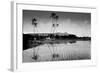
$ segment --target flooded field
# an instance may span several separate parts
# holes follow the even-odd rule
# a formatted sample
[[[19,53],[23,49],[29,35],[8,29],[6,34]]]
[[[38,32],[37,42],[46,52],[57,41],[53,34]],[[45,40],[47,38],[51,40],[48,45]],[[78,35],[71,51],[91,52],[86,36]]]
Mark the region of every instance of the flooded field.
[[[23,57],[23,61],[24,63],[31,62],[36,62],[51,61],[62,61],[66,60],[64,61],[75,60],[82,60],[91,59],[91,41],[77,41],[73,43],[72,42],[68,43],[70,42],[61,43],[51,44],[46,43],[48,44],[43,44],[33,48],[29,48],[29,49],[23,51],[22,55]],[[34,49],[37,54],[38,58],[35,60],[32,58],[34,54]]]

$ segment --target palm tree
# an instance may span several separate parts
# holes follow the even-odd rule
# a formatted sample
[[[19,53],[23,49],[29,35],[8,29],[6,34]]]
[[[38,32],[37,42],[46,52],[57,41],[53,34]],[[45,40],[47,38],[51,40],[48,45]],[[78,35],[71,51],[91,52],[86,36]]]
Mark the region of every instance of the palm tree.
[[[35,35],[37,27],[38,22],[37,24],[37,20],[38,19],[34,18],[32,20],[33,29],[34,28],[33,32]],[[33,50],[33,55],[32,59],[37,60],[38,59],[38,55],[37,55],[39,48],[39,46],[37,51],[37,53],[34,47]],[[34,42],[36,43],[36,38],[34,38]]]
[[[58,25],[57,22],[59,18],[59,16],[54,17],[56,18],[56,25],[58,28],[59,23]]]
[[[52,18],[56,16],[56,13],[51,13],[51,16],[50,17]]]
[[[35,18],[32,19],[32,24],[34,27],[33,26],[34,30],[33,32],[36,33],[35,29],[37,29],[37,19]]]
[[[55,24],[53,32],[54,34],[56,29],[59,25],[58,23],[57,25],[57,22],[59,18],[60,17],[56,15],[54,18],[55,20]]]
[[[55,27],[55,21],[56,13],[51,13],[50,19],[51,17],[52,25],[51,32],[53,32]]]

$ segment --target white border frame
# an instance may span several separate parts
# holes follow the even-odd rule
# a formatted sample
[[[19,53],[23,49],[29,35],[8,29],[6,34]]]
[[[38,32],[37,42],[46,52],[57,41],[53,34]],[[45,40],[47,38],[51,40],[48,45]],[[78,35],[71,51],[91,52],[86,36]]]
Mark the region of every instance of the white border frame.
[[[16,71],[24,71],[38,69],[50,69],[61,68],[72,67],[87,66],[96,65],[96,48],[98,48],[94,46],[97,45],[94,43],[96,42],[95,39],[95,34],[94,30],[96,29],[95,25],[96,27],[96,13],[97,15],[96,10],[96,8],[94,7],[83,7],[67,6],[51,5],[47,5],[35,4],[28,2],[30,3],[20,2],[12,2],[11,4],[12,8],[11,13],[12,11],[12,32],[13,30],[12,35],[12,44],[11,55],[12,53],[11,60],[11,70]],[[87,13],[91,13],[91,32],[92,30],[91,34],[92,38],[91,45],[91,60],[79,60],[75,61],[77,60],[73,61],[62,61],[56,62],[58,61],[52,62],[46,62],[30,63],[24,63],[23,65],[22,60],[22,11],[23,9],[30,10],[36,10],[55,11],[70,12],[78,12]]]

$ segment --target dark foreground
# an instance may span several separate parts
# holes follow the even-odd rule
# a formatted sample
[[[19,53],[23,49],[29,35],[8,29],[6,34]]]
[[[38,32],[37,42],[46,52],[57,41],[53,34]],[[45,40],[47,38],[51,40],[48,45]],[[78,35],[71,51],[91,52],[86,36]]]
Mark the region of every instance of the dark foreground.
[[[72,43],[70,44],[75,43],[78,41],[91,41],[91,38],[89,37],[78,37],[74,35],[70,34],[71,35],[66,34],[68,35],[63,35],[55,34],[57,35],[51,34],[23,34],[23,50],[30,49],[28,48],[36,47],[40,45],[49,44],[55,44],[68,43]]]

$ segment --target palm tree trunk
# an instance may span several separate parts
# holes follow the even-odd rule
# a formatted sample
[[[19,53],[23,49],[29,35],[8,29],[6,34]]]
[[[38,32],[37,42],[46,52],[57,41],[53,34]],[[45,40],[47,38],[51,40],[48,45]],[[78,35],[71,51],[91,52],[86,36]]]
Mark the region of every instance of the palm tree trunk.
[[[51,19],[52,25],[53,25],[53,16]],[[53,27],[51,29],[51,34],[53,31]]]

